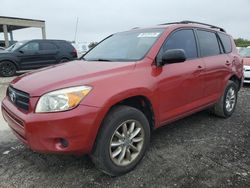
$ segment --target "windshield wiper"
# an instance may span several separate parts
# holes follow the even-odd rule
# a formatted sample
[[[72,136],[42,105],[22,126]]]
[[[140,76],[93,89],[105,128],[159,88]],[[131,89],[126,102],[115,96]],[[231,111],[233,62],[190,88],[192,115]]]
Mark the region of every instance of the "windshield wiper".
[[[102,61],[111,62],[111,60],[107,59],[100,58],[96,59],[90,59],[86,61]]]

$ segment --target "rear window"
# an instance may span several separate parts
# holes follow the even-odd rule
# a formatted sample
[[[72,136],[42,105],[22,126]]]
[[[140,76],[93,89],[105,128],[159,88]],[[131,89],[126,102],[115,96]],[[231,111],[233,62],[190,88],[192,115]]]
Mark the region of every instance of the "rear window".
[[[199,30],[197,30],[197,34],[199,41],[200,49],[202,58],[203,57],[212,56],[220,54],[220,49],[218,41],[215,33],[207,31]]]
[[[241,56],[246,58],[250,58],[250,48],[244,48],[240,50],[240,54]]]
[[[225,53],[230,53],[232,50],[231,38],[227,35],[220,33],[218,33],[219,36],[221,40],[224,47]]]

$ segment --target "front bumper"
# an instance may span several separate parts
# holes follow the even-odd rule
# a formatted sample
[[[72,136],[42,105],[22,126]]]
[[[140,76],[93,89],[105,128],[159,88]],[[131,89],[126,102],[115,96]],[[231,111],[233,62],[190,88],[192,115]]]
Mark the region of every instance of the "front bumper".
[[[244,81],[242,82],[246,83],[250,83],[250,66],[248,66],[244,65]]]
[[[31,112],[26,113],[20,110],[10,102],[6,96],[2,103],[2,113],[4,118],[15,135],[24,143],[33,150],[36,151],[46,153],[66,153],[80,155],[78,154],[90,153],[96,137],[97,132],[99,128],[99,124],[98,115],[100,108],[81,105],[74,109],[69,111],[53,113],[48,113],[38,114]],[[65,147],[62,143],[62,139],[66,140],[69,146]]]

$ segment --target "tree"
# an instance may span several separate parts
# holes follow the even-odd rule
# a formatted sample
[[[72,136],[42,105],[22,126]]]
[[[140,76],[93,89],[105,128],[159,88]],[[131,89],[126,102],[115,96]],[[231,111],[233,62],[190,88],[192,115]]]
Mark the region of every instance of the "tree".
[[[99,43],[97,42],[92,42],[88,45],[89,49],[91,49],[97,45]]]
[[[245,39],[241,38],[236,39],[234,40],[237,47],[246,47],[250,46],[250,40]]]

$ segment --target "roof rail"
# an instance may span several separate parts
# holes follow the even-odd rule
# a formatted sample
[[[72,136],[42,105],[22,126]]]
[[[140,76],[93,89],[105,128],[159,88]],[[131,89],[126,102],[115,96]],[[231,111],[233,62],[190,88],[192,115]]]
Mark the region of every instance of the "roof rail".
[[[177,22],[173,22],[161,24],[159,25],[163,25],[178,24],[188,24],[190,23],[193,24],[191,23],[196,24],[207,26],[214,29],[218,29],[218,30],[226,33],[225,29],[223,29],[223,28],[208,24],[194,21],[185,20],[183,21]]]

